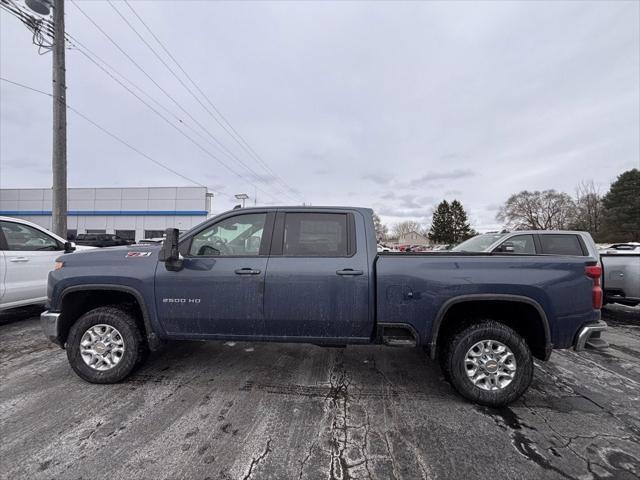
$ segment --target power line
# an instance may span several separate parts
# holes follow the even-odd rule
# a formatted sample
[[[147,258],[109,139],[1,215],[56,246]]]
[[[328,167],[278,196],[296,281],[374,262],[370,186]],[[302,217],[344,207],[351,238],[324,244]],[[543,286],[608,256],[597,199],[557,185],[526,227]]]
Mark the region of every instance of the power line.
[[[117,8],[111,0],[107,0],[111,7],[126,24],[156,57],[200,105],[212,118],[230,134],[230,132],[220,122],[193,91],[167,63]],[[225,146],[214,137],[213,137],[226,153],[241,164],[254,175],[256,179],[270,188],[274,188],[269,183]],[[280,189],[276,189],[278,193],[290,196],[286,191],[282,192]]]
[[[257,160],[263,167],[263,168],[282,184],[288,190],[295,194],[296,190],[279,177],[243,137],[231,124],[192,78],[185,70],[164,44],[141,17],[129,2],[128,0],[123,1],[165,52],[178,67],[185,76],[220,117],[229,128],[222,123],[198,100],[203,107],[214,119],[240,146]],[[164,61],[160,59],[164,65],[168,67]],[[302,196],[296,195],[301,199],[303,200]],[[233,132],[232,134],[229,129]]]
[[[143,157],[149,160],[155,164],[181,178],[195,185],[210,189],[207,186],[197,181],[190,178],[148,155],[100,125],[89,117],[68,104],[65,107],[104,133]],[[24,84],[10,80],[0,76],[0,80],[13,85],[53,98],[52,94]],[[221,194],[211,189],[211,191],[219,195]],[[235,199],[231,195],[225,194],[230,198]]]
[[[92,57],[92,54],[127,82],[158,105],[175,118],[181,124],[188,128],[203,139],[204,137],[199,132],[178,117],[138,86],[127,78],[90,50],[79,41],[67,33],[66,36],[69,43],[74,46],[76,50],[101,69],[106,74],[120,85],[148,108],[189,140],[206,154],[215,160],[236,176],[242,180],[247,181],[244,177],[193,139],[156,109],[143,99],[130,88],[117,78],[102,65]],[[17,13],[28,18],[29,14],[21,10],[14,5],[18,12],[10,11],[9,13],[13,14]],[[274,199],[273,195],[265,191],[249,181],[256,189]],[[46,20],[47,24],[48,29],[51,29],[50,21]],[[1,7],[5,6],[6,0],[2,0]]]
[[[147,71],[143,68],[102,28],[79,6],[75,0],[70,0],[74,5],[103,35],[107,37],[112,44],[136,66],[154,85],[210,137],[219,145],[224,149],[225,148],[219,140],[214,136],[196,119],[170,94],[160,85],[153,78]],[[182,131],[177,129],[206,153],[224,166],[235,175],[251,184],[255,186],[255,184],[249,180],[245,179],[242,175],[236,172],[220,159],[205,149]],[[270,193],[257,187],[258,190],[276,200],[278,199]],[[238,159],[241,164],[248,168],[243,162]]]
[[[92,51],[76,38],[71,35],[67,32],[65,35],[67,41],[71,46],[99,68],[114,81],[120,85],[139,101],[142,103],[205,153],[219,163],[229,171],[243,181],[247,181],[243,176],[230,167],[224,162],[209,151],[188,135],[135,92],[121,80],[113,75],[115,74],[136,89],[177,120],[182,125],[188,128],[200,137],[205,139],[200,133],[172,112],[137,85]],[[0,6],[25,23],[25,19],[31,19],[29,13],[21,9],[12,1],[14,10],[7,8],[10,0],[1,0]],[[51,21],[45,18],[43,24],[46,28],[48,34],[52,29]],[[109,35],[101,29],[89,17],[89,20],[113,42],[116,46],[122,50]],[[256,186],[253,182],[249,181],[256,189],[274,199],[273,195]],[[252,170],[251,171],[257,176],[256,172]],[[114,73],[109,71],[110,68]],[[106,69],[102,64],[106,65]]]

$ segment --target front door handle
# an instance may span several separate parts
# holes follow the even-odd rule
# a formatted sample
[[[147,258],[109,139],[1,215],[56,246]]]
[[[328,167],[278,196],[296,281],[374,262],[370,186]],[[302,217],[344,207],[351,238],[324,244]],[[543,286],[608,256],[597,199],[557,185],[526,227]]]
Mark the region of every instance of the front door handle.
[[[15,257],[17,258],[12,258],[8,260],[11,262],[18,263],[22,263],[30,261],[29,260],[29,258],[25,257]]]
[[[345,269],[335,271],[337,275],[346,276],[354,276],[363,275],[364,272],[361,270],[356,270],[349,268]]]
[[[242,269],[237,269],[236,268],[235,273],[239,275],[259,275],[262,271],[250,268],[240,268]]]

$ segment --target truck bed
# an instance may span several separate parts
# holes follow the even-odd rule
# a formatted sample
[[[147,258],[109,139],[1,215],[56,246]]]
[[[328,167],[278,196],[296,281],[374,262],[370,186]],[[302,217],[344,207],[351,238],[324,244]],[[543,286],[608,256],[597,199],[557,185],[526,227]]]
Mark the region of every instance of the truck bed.
[[[595,319],[591,296],[592,282],[585,274],[585,265],[595,264],[595,260],[582,257],[572,257],[483,253],[384,253],[379,255],[375,263],[377,281],[376,296],[378,323],[406,325],[415,331],[421,344],[431,344],[433,334],[447,307],[464,300],[483,300],[508,301],[512,299],[524,300],[540,311],[545,317],[556,320],[549,324],[551,343],[558,348],[566,348],[572,344],[575,332],[584,324]]]

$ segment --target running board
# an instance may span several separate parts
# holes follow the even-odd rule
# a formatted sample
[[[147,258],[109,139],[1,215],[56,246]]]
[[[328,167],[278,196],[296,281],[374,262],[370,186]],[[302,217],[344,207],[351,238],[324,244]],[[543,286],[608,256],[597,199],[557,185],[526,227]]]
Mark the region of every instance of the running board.
[[[415,347],[417,343],[416,343],[415,339],[411,338],[406,338],[402,337],[398,338],[394,337],[383,337],[383,343],[389,346],[406,347]]]
[[[379,324],[378,329],[380,342],[386,345],[398,347],[415,347],[417,344],[417,336],[411,325],[399,324]]]

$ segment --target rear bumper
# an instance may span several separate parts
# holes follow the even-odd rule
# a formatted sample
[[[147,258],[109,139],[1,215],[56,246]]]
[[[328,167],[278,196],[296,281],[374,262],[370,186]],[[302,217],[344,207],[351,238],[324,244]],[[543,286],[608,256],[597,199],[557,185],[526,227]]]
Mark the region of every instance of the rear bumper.
[[[596,348],[600,348],[608,346],[604,340],[600,338],[601,332],[605,331],[608,328],[606,322],[602,321],[597,321],[599,322],[590,323],[584,326],[579,330],[574,346],[575,350],[578,351],[584,350],[586,343],[591,340]]]
[[[60,338],[60,318],[61,314],[56,312],[44,311],[40,316],[40,321],[42,329],[46,337],[51,341],[63,348],[63,343]]]

